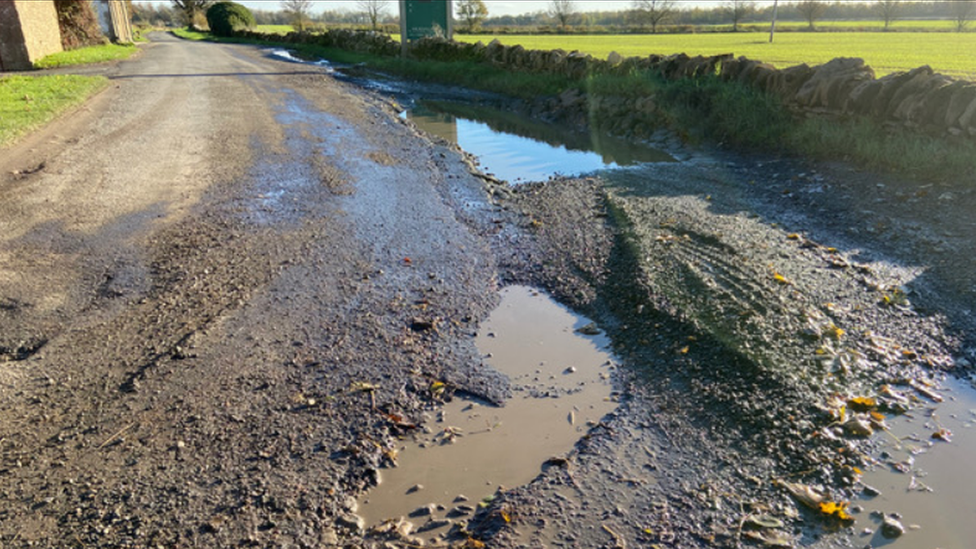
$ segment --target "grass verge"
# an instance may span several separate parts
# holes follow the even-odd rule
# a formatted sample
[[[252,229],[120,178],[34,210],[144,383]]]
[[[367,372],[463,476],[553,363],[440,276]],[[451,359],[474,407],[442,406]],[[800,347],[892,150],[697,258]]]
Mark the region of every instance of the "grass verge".
[[[591,106],[589,116],[590,124],[598,129],[621,131],[614,118],[620,116],[600,106],[619,98],[652,98],[655,109],[633,114],[635,120],[646,128],[667,127],[691,142],[721,143],[749,150],[778,151],[828,160],[846,160],[869,169],[893,172],[924,180],[960,180],[976,174],[976,143],[966,139],[950,139],[908,132],[890,131],[877,121],[866,119],[839,121],[822,118],[798,119],[776,98],[741,84],[721,81],[716,76],[694,79],[666,80],[653,71],[636,71],[626,75],[594,74],[580,80],[559,76],[509,71],[483,63],[424,61],[376,56],[312,45],[235,39],[216,39],[223,42],[242,42],[284,47],[310,58],[322,58],[339,63],[360,63],[373,70],[417,80],[449,84],[498,93],[529,100],[556,95],[572,88],[586,93]],[[196,40],[211,39],[208,34],[180,30],[177,35]]]
[[[106,45],[94,46],[56,53],[47,56],[34,63],[35,68],[44,69],[66,66],[96,63],[128,58],[139,50],[135,45],[124,45],[108,44]]]
[[[11,76],[0,78],[0,146],[8,145],[18,138],[52,120],[62,113],[84,102],[92,95],[106,86],[108,81],[103,77],[88,77],[68,75],[54,76]]]

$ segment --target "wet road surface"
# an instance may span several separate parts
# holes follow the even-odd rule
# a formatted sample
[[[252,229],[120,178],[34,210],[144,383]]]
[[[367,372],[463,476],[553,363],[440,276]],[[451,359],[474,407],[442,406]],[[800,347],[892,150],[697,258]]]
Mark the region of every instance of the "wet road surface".
[[[291,63],[254,47],[193,43],[158,34],[139,59],[102,68],[114,85],[86,106],[0,155],[0,418],[0,542],[12,546],[271,546],[412,545],[431,517],[417,516],[368,528],[359,503],[397,464],[401,452],[454,395],[491,405],[520,395],[519,379],[496,371],[475,340],[507,284],[540,286],[599,323],[622,367],[606,372],[620,406],[580,430],[581,443],[552,460],[531,483],[496,492],[483,506],[469,502],[474,519],[432,529],[458,546],[534,546],[734,546],[756,539],[847,544],[872,539],[875,520],[860,518],[856,527],[810,510],[779,488],[783,481],[808,483],[828,497],[848,501],[861,494],[859,471],[906,450],[850,434],[877,413],[896,430],[897,414],[860,398],[910,394],[913,414],[924,414],[946,371],[971,359],[971,257],[945,252],[966,244],[970,191],[948,184],[924,187],[829,166],[814,172],[801,161],[670,150],[683,161],[511,189],[485,182],[455,145],[419,132],[392,101],[334,79],[327,68]],[[865,408],[848,424],[849,401]]]

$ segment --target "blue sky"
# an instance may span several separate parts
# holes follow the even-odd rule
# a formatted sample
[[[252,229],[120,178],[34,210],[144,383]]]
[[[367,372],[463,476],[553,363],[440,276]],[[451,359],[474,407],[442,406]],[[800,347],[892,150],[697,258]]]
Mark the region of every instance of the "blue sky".
[[[548,0],[485,0],[491,16],[528,13],[546,10],[549,4]],[[627,9],[632,5],[632,0],[574,0],[578,11],[616,10]],[[342,9],[352,11],[358,11],[358,0],[314,0],[313,12],[317,13],[327,10]],[[280,2],[276,0],[235,0],[251,8],[273,11],[280,9]],[[689,0],[677,2],[684,7],[690,7],[696,5],[711,7],[721,4],[721,1]],[[390,6],[389,11],[394,14],[398,8],[398,0],[387,0]],[[159,0],[153,0],[158,4],[167,2]],[[756,2],[760,4],[770,2]]]

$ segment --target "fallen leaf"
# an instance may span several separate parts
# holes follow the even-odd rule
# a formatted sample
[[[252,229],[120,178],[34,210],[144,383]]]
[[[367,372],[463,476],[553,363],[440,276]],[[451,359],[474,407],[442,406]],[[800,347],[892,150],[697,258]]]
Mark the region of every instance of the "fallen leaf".
[[[785,525],[782,521],[770,515],[749,515],[743,522],[744,525],[759,528],[781,528]]]
[[[794,547],[792,539],[788,537],[785,533],[774,531],[766,531],[762,532],[747,532],[743,535],[748,539],[762,543],[765,547],[784,548],[790,548]]]
[[[357,381],[352,383],[351,388],[352,391],[367,392],[372,392],[379,388],[375,385],[370,383]]]
[[[849,406],[856,411],[868,411],[877,407],[877,400],[870,397],[854,397],[848,401]]]
[[[819,509],[820,504],[824,501],[824,496],[811,487],[803,484],[780,481],[779,484],[785,488],[793,497],[808,507],[815,509]]]
[[[785,285],[792,285],[792,282],[779,273],[774,273],[773,276],[774,280],[779,283]]]
[[[850,514],[845,511],[849,504],[848,502],[839,502],[825,501],[820,503],[819,510],[825,515],[835,517],[843,521],[850,521],[854,520]]]

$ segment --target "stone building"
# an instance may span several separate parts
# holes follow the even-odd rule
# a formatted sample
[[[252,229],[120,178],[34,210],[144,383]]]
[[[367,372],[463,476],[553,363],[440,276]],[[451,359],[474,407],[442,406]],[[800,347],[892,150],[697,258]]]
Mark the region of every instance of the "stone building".
[[[0,71],[31,70],[33,62],[47,55],[62,51],[61,36],[56,12],[53,0],[48,1],[28,0],[0,0]]]
[[[47,55],[62,51],[61,35],[54,0],[0,0],[0,71],[31,70],[34,62]],[[92,0],[92,4],[98,19],[103,34],[114,42],[131,43],[133,39],[128,10],[123,0]]]
[[[122,0],[94,0],[93,3],[103,34],[110,40],[117,43],[133,43],[133,37],[130,19],[130,15],[125,4]]]

